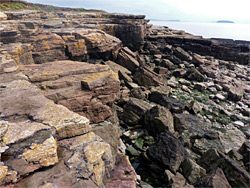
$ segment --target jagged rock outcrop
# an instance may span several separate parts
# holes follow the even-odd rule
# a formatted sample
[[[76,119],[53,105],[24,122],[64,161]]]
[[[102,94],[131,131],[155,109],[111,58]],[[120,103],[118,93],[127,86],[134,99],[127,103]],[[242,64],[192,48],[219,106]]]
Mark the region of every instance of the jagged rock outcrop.
[[[164,27],[156,27],[149,33],[151,27],[142,15],[109,14],[99,11],[93,12],[62,8],[55,11],[31,10],[5,11],[8,19],[1,21],[0,33],[1,37],[0,50],[0,186],[7,187],[151,187],[148,183],[156,187],[182,187],[191,188],[195,186],[226,187],[249,187],[249,142],[250,88],[248,75],[250,71],[248,63],[249,53],[248,42],[212,39],[205,39],[188,34],[183,31],[177,31]],[[31,5],[24,2],[25,6]]]

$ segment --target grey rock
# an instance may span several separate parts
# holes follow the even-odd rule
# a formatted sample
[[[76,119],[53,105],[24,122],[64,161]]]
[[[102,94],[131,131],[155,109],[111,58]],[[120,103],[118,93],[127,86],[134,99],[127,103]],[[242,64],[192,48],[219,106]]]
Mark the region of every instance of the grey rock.
[[[201,177],[206,174],[206,170],[200,166],[194,161],[190,159],[186,159],[182,164],[182,166],[183,174],[186,178],[191,184],[195,184],[198,180]]]
[[[168,131],[166,131],[160,134],[158,142],[150,146],[150,148],[146,151],[148,151],[148,155],[154,160],[155,160],[159,163],[162,164],[172,171],[175,172],[178,170],[181,164],[184,159],[184,148],[180,141]]]
[[[128,103],[124,106],[124,112],[122,115],[122,120],[126,123],[130,125],[134,125],[138,124],[142,119],[143,121],[144,116],[147,111],[153,107],[153,105],[145,101],[139,99],[133,98],[131,98]]]
[[[145,116],[145,126],[148,131],[149,134],[152,135],[156,136],[158,134],[165,131],[165,130],[169,130],[173,135],[174,133],[173,117],[172,115],[170,112],[170,111],[163,107],[159,106],[156,106],[147,111],[147,112]]]
[[[243,187],[248,188],[249,186],[250,178],[250,174],[242,167],[236,162],[231,159],[227,156],[222,153],[215,150],[216,149],[211,149],[204,154],[199,162],[199,164],[207,170],[214,170],[218,168],[218,167],[222,168],[223,171],[228,181],[232,187]]]
[[[222,169],[221,168],[217,168],[217,169],[210,172],[206,175],[201,178],[197,183],[195,186],[198,187],[203,187],[220,188],[231,188],[230,184],[228,182],[227,178],[226,178],[224,173]]]
[[[190,56],[186,51],[185,52],[182,48],[178,47],[174,50],[174,54],[179,58],[184,61],[191,61],[192,60],[192,56]]]

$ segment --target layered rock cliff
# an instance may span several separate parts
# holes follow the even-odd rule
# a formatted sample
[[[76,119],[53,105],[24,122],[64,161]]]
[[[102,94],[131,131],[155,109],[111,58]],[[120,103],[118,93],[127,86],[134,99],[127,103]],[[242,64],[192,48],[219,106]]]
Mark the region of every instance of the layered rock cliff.
[[[249,127],[250,117],[249,42],[215,39],[205,39],[164,27],[151,27],[142,15],[111,14],[100,12],[81,12],[73,10],[62,11],[21,10],[17,11],[6,11],[0,14],[1,19],[0,34],[1,38],[0,49],[0,129],[1,142],[0,187],[108,187],[112,188],[123,187],[156,187],[248,187],[250,179],[249,170]]]

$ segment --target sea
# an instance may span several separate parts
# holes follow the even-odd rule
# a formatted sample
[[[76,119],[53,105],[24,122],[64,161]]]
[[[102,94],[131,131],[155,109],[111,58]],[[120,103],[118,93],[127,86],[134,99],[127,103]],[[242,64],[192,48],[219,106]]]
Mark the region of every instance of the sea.
[[[166,26],[172,29],[179,30],[183,30],[188,33],[195,35],[201,36],[204,38],[220,38],[238,40],[250,41],[250,24],[227,23],[210,23],[190,22],[183,22],[163,21],[150,21],[151,24],[155,25]]]

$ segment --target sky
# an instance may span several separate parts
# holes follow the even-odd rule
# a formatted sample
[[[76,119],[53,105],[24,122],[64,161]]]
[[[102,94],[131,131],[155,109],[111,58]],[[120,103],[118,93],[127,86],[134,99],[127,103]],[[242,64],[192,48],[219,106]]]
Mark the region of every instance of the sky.
[[[220,20],[229,20],[233,21],[237,23],[246,23],[250,24],[250,0],[26,0],[29,2],[46,4],[59,6],[66,7],[83,8],[90,9],[101,9],[113,13],[123,13],[138,14],[142,14],[146,15],[148,19],[175,20],[201,22],[214,22]]]

